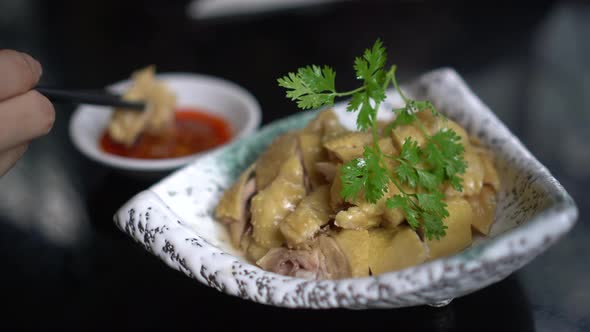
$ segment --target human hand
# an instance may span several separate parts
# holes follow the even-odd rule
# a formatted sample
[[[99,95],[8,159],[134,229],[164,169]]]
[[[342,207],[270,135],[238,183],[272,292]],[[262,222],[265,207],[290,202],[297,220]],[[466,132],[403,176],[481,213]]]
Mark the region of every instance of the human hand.
[[[51,130],[55,117],[53,105],[48,99],[36,91],[32,89],[40,79],[42,72],[42,67],[40,63],[27,54],[11,50],[0,50],[0,176],[4,175],[21,157],[25,152],[30,141],[46,134]]]

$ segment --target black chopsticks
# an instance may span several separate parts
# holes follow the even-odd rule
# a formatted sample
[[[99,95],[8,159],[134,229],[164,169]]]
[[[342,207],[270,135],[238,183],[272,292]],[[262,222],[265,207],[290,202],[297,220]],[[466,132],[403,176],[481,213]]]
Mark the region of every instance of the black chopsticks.
[[[38,86],[34,88],[40,93],[47,97],[51,101],[55,103],[82,104],[88,104],[106,106],[116,107],[139,111],[144,110],[146,104],[139,102],[131,102],[122,100],[120,96],[107,92],[99,92],[95,93],[82,91],[65,90],[42,86]]]

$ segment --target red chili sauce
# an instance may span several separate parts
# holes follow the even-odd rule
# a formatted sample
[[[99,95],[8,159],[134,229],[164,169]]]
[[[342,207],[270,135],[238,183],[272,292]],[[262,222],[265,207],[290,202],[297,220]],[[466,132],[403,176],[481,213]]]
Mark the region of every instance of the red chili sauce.
[[[231,130],[228,123],[222,118],[209,114],[198,109],[188,108],[176,109],[174,126],[165,132],[159,135],[144,133],[141,134],[133,145],[128,147],[112,140],[107,131],[103,134],[100,140],[100,146],[104,152],[116,155],[133,158],[148,159],[158,159],[182,157],[213,148],[225,143],[231,138]]]

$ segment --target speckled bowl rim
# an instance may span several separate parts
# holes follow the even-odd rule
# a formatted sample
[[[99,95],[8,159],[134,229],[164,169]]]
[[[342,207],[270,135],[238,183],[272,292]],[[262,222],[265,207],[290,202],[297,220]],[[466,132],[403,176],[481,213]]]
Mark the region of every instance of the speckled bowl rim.
[[[135,236],[125,229],[125,218],[131,208],[141,202],[150,202],[168,210],[172,219],[178,221],[169,223],[171,229],[181,227],[186,235],[190,235],[204,242],[209,253],[219,255],[218,262],[222,265],[227,264],[228,269],[217,273],[213,279],[184,271],[188,275],[225,293],[246,298],[260,303],[288,307],[311,308],[327,308],[344,307],[353,309],[407,306],[442,303],[450,299],[464,295],[487,286],[504,278],[530,261],[554,243],[572,228],[576,221],[578,212],[575,202],[545,166],[540,163],[508,129],[469,89],[455,71],[449,68],[442,68],[423,75],[411,84],[417,84],[433,75],[450,75],[469,92],[466,97],[485,111],[488,120],[495,124],[498,135],[509,139],[505,144],[510,144],[528,163],[526,169],[535,177],[535,181],[551,196],[552,204],[527,222],[462,252],[401,270],[363,278],[314,281],[288,277],[265,271],[210,245],[192,229],[184,226],[162,200],[149,190],[138,194],[119,210],[114,219],[118,227],[140,242]],[[286,298],[295,286],[289,285],[290,289],[271,296],[255,296],[250,289],[241,294],[238,289],[228,289],[215,282],[225,274],[236,275],[236,270],[245,267],[260,278],[268,278],[271,285],[286,286],[292,282],[311,293],[301,295],[309,301]],[[281,132],[283,128],[290,128],[304,116],[309,121],[317,111],[295,114],[263,127],[255,134],[245,139],[254,140],[274,132]],[[345,301],[310,301],[310,296],[317,297],[316,291],[331,298],[344,289],[351,294]],[[175,269],[184,270],[175,262],[170,260],[170,253],[153,252]],[[239,147],[238,141],[214,153],[218,154],[231,152]],[[428,278],[417,282],[409,282],[413,274]],[[510,255],[506,253],[506,245],[513,250]],[[401,287],[387,288],[394,283]]]

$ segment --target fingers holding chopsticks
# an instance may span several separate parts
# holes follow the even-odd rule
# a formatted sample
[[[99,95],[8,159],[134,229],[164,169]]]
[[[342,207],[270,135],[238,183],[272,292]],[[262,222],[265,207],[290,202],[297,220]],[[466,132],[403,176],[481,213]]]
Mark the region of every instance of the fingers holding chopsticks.
[[[30,90],[24,94],[11,98],[0,103],[0,151],[10,148],[38,137],[47,134],[51,129],[54,123],[55,115],[53,105],[42,95],[34,90]]]
[[[42,68],[38,61],[26,54],[11,50],[0,50],[0,176],[6,172],[22,155],[26,149],[26,145],[32,140],[48,133],[52,128],[55,118],[55,112],[52,104],[45,96],[32,89],[40,79],[42,72]]]
[[[25,93],[34,87],[38,82],[42,74],[42,68],[39,62],[31,57],[30,55],[12,50],[0,50],[0,101]]]

